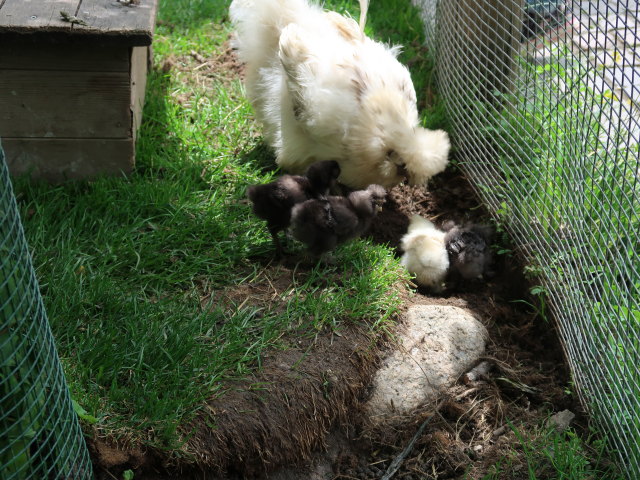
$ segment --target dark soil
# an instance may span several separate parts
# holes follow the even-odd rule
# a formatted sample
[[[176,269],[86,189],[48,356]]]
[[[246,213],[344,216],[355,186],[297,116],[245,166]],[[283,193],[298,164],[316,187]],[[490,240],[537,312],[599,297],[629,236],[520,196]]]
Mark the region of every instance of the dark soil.
[[[225,84],[238,78],[244,79],[244,65],[237,60],[229,41],[227,41],[221,46],[221,50],[214,57],[205,57],[195,51],[191,51],[188,57],[183,57],[169,56],[159,67],[162,72],[169,73],[173,71],[186,73],[195,78],[202,76],[210,78]]]

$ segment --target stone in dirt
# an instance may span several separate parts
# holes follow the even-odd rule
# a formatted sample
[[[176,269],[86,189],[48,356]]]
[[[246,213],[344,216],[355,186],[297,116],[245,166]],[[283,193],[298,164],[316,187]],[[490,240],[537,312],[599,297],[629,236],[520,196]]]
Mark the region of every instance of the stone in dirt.
[[[397,347],[384,361],[374,378],[371,399],[366,403],[365,414],[374,426],[400,423],[417,408],[434,401],[442,391],[454,383],[464,373],[477,363],[484,351],[487,332],[484,326],[470,313],[458,307],[435,305],[417,305],[410,308],[406,314],[403,329],[398,332],[396,340]]]
[[[548,425],[556,429],[560,433],[566,431],[575,417],[575,414],[569,410],[564,410],[555,414],[549,418]]]

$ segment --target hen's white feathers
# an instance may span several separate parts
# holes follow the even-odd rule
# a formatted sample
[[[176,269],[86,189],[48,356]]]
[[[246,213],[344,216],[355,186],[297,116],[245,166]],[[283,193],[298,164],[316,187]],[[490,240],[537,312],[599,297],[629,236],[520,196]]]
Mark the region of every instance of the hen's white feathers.
[[[361,31],[364,32],[365,24],[366,26],[366,18],[368,10],[369,2],[369,0],[359,0],[360,7],[360,11],[359,26]]]
[[[404,252],[400,262],[410,273],[415,274],[415,279],[418,284],[437,291],[441,291],[449,266],[449,259],[445,244],[445,232],[438,230],[432,222],[417,215],[413,215],[407,232],[401,240],[401,247]]]
[[[449,148],[448,135],[442,131],[430,131],[419,126],[415,92],[408,70],[396,60],[399,48],[386,46],[365,36],[362,29],[369,0],[361,0],[360,24],[335,12],[324,12],[320,7],[305,0],[233,0],[229,12],[236,28],[235,46],[242,61],[246,63],[246,89],[259,121],[263,124],[265,138],[276,150],[278,165],[294,173],[301,172],[315,160],[338,159],[342,170],[340,181],[354,188],[363,188],[374,182],[388,188],[402,181],[407,173],[411,184],[421,184],[446,167]]]

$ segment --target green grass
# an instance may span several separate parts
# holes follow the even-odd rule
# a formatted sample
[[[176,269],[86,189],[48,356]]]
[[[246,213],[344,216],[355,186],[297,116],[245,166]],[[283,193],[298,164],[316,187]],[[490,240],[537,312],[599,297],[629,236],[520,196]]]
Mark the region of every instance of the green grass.
[[[99,421],[96,425],[103,435],[171,450],[180,448],[181,429],[206,399],[219,395],[227,380],[245,377],[258,369],[264,349],[287,348],[288,335],[313,335],[324,329],[340,330],[347,322],[367,323],[375,334],[384,330],[400,302],[394,284],[404,276],[391,249],[362,240],[344,246],[336,252],[337,266],[321,265],[295,277],[294,285],[280,298],[281,308],[238,306],[225,309],[207,299],[207,294],[247,282],[266,280],[264,262],[274,251],[264,223],[253,216],[244,198],[247,184],[269,181],[276,174],[271,153],[265,148],[239,79],[224,71],[200,72],[191,51],[210,59],[223,53],[231,29],[227,16],[228,2],[161,0],[154,46],[155,66],[148,79],[144,117],[137,145],[137,164],[132,175],[52,186],[17,179],[16,192],[51,325],[74,399]],[[358,2],[342,3],[356,16]]]
[[[572,429],[560,433],[551,427],[541,426],[532,429],[528,427],[509,425],[515,435],[516,441],[510,453],[499,460],[482,480],[510,480],[515,478],[533,480],[583,480],[587,479],[610,480],[623,480],[619,470],[606,459],[606,444],[595,435],[583,439]]]

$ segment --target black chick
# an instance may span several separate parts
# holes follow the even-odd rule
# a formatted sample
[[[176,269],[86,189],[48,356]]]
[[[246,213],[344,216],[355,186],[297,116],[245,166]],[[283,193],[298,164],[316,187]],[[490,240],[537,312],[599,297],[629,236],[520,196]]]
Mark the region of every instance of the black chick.
[[[450,269],[454,275],[467,280],[480,279],[491,275],[492,254],[490,248],[493,235],[491,226],[475,224],[457,225],[450,221],[441,226],[446,233],[444,240],[449,257]]]
[[[310,199],[325,197],[334,185],[340,173],[340,167],[337,161],[330,160],[313,163],[307,170],[304,176],[296,175],[284,175],[270,183],[258,185],[252,185],[247,188],[247,195],[252,204],[253,212],[260,218],[266,220],[268,229],[273,239],[277,255],[282,255],[283,251],[278,235],[280,231],[284,230],[289,226],[291,218],[291,210],[294,205]]]
[[[369,185],[366,190],[353,191],[345,197],[331,196],[321,199],[308,200],[295,206],[292,211],[291,226],[293,236],[306,245],[312,254],[318,256],[333,249],[338,245],[363,234],[369,227],[373,219],[381,209],[386,197],[386,191],[381,185]]]

